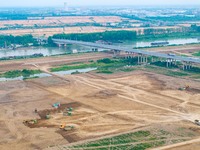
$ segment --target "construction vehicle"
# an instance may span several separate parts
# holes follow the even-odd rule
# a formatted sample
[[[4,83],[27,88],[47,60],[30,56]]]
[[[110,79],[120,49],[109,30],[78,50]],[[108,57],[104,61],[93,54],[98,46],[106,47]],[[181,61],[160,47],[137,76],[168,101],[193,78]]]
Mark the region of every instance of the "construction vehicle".
[[[187,90],[191,87],[188,85],[186,85],[185,88]]]
[[[52,117],[50,115],[46,115],[45,117],[46,119],[50,119]]]
[[[63,123],[63,124],[60,125],[60,129],[64,130],[65,131],[69,131],[75,128],[73,127],[75,126],[69,125],[67,125]]]
[[[180,89],[178,90],[185,91],[183,90],[187,90],[191,87],[188,85],[187,85],[183,87],[178,88]]]
[[[34,120],[27,120],[23,122],[23,123],[31,125],[39,123],[38,122],[38,120],[36,119],[32,119]]]
[[[70,107],[66,109],[69,111],[73,111],[73,109],[74,108]]]
[[[66,131],[70,131],[75,128],[74,127],[74,126],[67,126],[63,129]]]
[[[199,120],[195,120],[195,124],[199,126],[200,126],[200,121]]]
[[[65,123],[64,123],[60,125],[60,129],[64,129],[66,125]]]
[[[57,108],[59,108],[61,106],[60,102],[56,102],[58,103],[54,103],[52,106],[52,107]]]
[[[66,109],[67,110],[63,112],[63,116],[71,116],[72,114],[73,109],[74,108],[70,107]]]

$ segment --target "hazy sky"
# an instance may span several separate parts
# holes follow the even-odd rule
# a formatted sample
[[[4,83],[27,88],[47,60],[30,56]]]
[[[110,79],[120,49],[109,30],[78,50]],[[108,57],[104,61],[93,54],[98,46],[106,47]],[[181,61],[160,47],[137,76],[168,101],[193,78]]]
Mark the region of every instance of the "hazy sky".
[[[0,7],[4,7],[11,6],[9,7],[16,6],[62,6],[64,2],[68,2],[68,4],[74,6],[79,5],[77,6],[94,5],[200,5],[200,0],[0,0]]]

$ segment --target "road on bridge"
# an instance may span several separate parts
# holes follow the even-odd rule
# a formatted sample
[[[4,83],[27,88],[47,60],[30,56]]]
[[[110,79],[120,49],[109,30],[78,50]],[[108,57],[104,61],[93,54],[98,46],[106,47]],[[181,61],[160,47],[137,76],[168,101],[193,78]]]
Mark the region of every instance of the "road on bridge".
[[[60,44],[73,44],[87,46],[99,48],[103,48],[113,50],[119,51],[123,51],[131,53],[135,53],[145,55],[158,57],[163,58],[169,59],[182,61],[187,62],[200,64],[200,59],[198,58],[191,57],[187,57],[172,55],[156,52],[152,52],[143,50],[135,49],[129,49],[118,46],[110,45],[101,44],[89,42],[77,41],[72,40],[58,39],[51,39],[55,42],[53,43]]]

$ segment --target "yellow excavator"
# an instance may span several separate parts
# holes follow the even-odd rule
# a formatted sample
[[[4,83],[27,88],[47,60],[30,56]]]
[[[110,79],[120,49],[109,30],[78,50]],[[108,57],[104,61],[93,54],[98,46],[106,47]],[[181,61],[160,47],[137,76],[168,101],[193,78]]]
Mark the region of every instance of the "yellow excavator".
[[[66,124],[64,123],[60,125],[60,129],[64,129],[66,126]]]
[[[188,85],[187,85],[185,86],[185,90],[187,90],[191,87]]]
[[[73,127],[75,126],[69,125],[67,125],[64,123],[60,125],[60,129],[64,130],[65,131],[69,131],[75,128]]]

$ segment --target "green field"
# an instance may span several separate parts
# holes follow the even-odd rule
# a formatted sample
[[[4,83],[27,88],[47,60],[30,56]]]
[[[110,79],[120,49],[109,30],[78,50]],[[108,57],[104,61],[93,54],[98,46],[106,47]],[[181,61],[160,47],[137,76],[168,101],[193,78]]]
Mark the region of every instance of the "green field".
[[[51,72],[62,71],[72,70],[77,69],[94,68],[97,68],[97,73],[105,73],[109,74],[113,72],[113,70],[117,69],[118,68],[122,67],[126,65],[126,62],[124,60],[120,59],[113,59],[106,58],[98,60],[96,62],[92,61],[90,61],[87,63],[77,63],[76,65],[76,63],[72,65],[63,65],[53,68],[50,69]]]
[[[142,130],[136,132],[124,134],[116,136],[109,138],[105,138],[100,140],[89,142],[83,144],[79,144],[68,148],[73,149],[80,149],[85,150],[89,149],[94,150],[118,150],[116,149],[124,150],[128,149],[133,150],[144,150],[150,148],[158,147],[167,144],[167,142],[175,143],[179,142],[184,141],[183,135],[176,135],[167,131],[161,130],[155,132],[153,131],[146,130]],[[179,137],[175,139],[171,138],[172,136]]]

